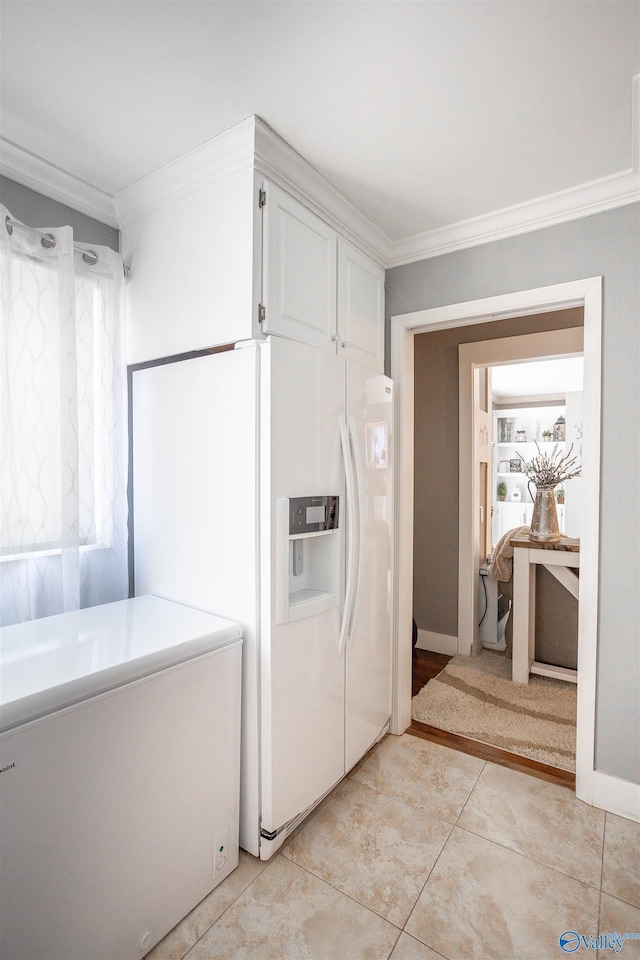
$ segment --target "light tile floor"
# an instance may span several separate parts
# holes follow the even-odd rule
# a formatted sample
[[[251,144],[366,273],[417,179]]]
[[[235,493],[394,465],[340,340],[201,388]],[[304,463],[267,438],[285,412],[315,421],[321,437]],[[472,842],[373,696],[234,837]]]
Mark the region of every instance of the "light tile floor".
[[[567,789],[405,734],[386,738],[266,865],[241,851],[240,866],[149,953],[146,960],[281,960],[366,958],[370,960],[518,960],[548,960],[575,955],[595,960],[640,958],[640,825],[583,804]],[[600,935],[637,934],[617,951],[615,945],[598,949],[592,945]],[[587,938],[579,942],[569,937],[563,952],[558,939],[565,932]]]

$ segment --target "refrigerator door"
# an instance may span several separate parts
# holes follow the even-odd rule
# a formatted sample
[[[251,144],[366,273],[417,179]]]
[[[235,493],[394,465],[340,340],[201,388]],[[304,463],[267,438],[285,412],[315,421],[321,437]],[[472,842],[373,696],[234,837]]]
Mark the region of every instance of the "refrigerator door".
[[[355,363],[347,365],[347,420],[356,484],[355,509],[358,515],[356,551],[358,571],[346,644],[346,730],[345,763],[347,770],[351,769],[382,733],[391,713],[393,489],[392,481],[393,433],[393,385],[389,379]]]
[[[240,622],[244,639],[242,687],[243,711],[241,845],[257,857],[259,812],[258,610],[259,545],[258,526],[258,421],[258,347],[250,343],[241,348],[134,370],[132,377],[133,519],[136,594],[150,593]]]
[[[257,432],[255,420],[257,371],[256,348],[249,348],[190,358],[137,370],[133,373],[132,404],[133,492],[135,595],[150,593],[237,621],[244,627],[254,616],[256,602],[246,584],[256,582],[250,567],[256,567],[257,529],[256,504]]]
[[[261,398],[261,463],[270,467],[263,470],[261,480],[261,514],[263,521],[261,614],[262,630],[261,669],[261,729],[262,833],[277,831],[313,804],[344,775],[344,656],[338,650],[343,587],[344,471],[340,441],[339,421],[344,409],[345,365],[343,359],[300,343],[272,337],[262,353]],[[339,497],[339,529],[297,541],[295,563],[293,540],[288,540],[282,501],[296,497],[320,497],[330,495]],[[299,617],[280,623],[276,614],[278,594],[282,592],[281,577],[288,578],[287,590],[293,598],[303,594],[300,585],[309,591],[336,589],[335,606],[323,612]]]

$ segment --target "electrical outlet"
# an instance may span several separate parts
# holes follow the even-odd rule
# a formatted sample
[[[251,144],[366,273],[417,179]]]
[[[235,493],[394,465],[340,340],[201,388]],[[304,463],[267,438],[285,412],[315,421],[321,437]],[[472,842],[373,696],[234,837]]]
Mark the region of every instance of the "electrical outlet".
[[[226,824],[214,837],[213,844],[213,875],[214,879],[226,870],[229,859],[228,843],[229,845],[229,828]]]

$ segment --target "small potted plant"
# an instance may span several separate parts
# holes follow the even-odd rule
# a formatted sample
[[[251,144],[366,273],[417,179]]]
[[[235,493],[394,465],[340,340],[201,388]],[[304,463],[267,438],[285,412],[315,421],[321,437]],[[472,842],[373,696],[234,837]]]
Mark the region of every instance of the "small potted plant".
[[[556,489],[556,500],[558,504],[564,504],[565,500],[565,491],[563,485],[559,485]]]
[[[547,442],[551,441],[553,434],[552,436],[552,431],[548,430],[543,430],[542,435],[543,440]]]
[[[497,486],[497,495],[499,501],[504,501],[507,493],[507,486],[504,481],[500,481]]]

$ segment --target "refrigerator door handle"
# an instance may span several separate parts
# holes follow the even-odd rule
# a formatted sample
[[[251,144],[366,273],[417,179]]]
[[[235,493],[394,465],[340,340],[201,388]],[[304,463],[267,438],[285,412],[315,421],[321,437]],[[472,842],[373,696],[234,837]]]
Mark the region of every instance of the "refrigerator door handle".
[[[356,576],[356,569],[357,556],[356,552],[357,520],[357,514],[354,470],[347,427],[345,418],[341,414],[339,422],[340,436],[345,472],[346,505],[347,524],[346,547],[346,578],[343,611],[338,643],[338,655],[341,655],[344,649],[348,630],[350,625]]]
[[[363,482],[362,462],[355,423],[350,417],[349,426],[349,436],[354,478],[355,502],[355,535],[356,541],[354,545],[354,578],[353,597],[347,633],[347,645],[353,631],[357,608],[360,588],[363,559]]]

